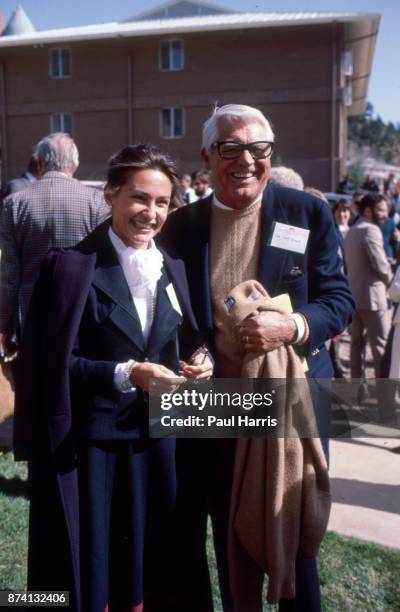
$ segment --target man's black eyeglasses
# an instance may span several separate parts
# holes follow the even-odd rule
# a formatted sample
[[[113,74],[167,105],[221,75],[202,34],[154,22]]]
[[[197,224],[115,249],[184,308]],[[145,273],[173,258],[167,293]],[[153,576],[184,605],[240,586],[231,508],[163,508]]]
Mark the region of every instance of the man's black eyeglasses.
[[[245,149],[249,152],[253,159],[264,159],[270,157],[273,149],[273,143],[268,141],[259,141],[248,143],[247,144],[233,141],[222,141],[218,142],[215,142],[212,146],[217,148],[219,156],[224,159],[236,159],[240,157]]]

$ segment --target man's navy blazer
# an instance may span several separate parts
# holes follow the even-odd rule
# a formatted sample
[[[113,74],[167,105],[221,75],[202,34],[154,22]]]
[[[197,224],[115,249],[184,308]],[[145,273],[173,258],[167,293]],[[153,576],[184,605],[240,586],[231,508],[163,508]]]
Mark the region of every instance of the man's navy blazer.
[[[346,279],[341,270],[342,263],[338,255],[338,239],[331,210],[325,202],[304,192],[269,184],[263,195],[261,245],[257,278],[272,297],[285,293],[289,293],[294,311],[301,313],[306,317],[310,331],[308,342],[298,350],[306,356],[309,368],[308,376],[318,378],[330,378],[332,374],[331,363],[323,342],[342,332],[349,323],[354,307],[354,302]],[[209,279],[209,244],[212,195],[206,199],[184,207],[173,213],[167,221],[160,240],[167,252],[184,260],[186,266],[192,305],[201,331],[208,335],[208,342],[212,347],[213,329]],[[311,230],[305,253],[300,254],[268,245],[274,221]]]

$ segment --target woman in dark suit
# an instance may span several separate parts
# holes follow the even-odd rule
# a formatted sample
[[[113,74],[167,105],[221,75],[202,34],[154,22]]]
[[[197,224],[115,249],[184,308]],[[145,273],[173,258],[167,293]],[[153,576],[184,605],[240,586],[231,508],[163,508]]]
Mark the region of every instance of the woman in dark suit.
[[[186,377],[201,378],[211,376],[212,366],[208,357],[201,354],[201,342],[190,306],[185,271],[181,261],[173,260],[157,248],[153,239],[165,222],[169,207],[179,190],[174,164],[163,154],[151,145],[126,146],[110,160],[105,195],[113,216],[72,250],[50,253],[43,266],[28,320],[20,359],[16,401],[15,450],[17,459],[29,459],[31,500],[28,586],[29,590],[69,590],[71,610],[90,612],[141,612],[143,608],[143,572],[146,549],[150,546],[159,563],[148,581],[155,603],[145,608],[161,611],[167,598],[155,576],[161,577],[163,561],[168,563],[168,537],[172,534],[176,488],[175,465],[175,443],[173,439],[151,440],[148,436],[148,391],[151,378],[168,386],[180,369]]]

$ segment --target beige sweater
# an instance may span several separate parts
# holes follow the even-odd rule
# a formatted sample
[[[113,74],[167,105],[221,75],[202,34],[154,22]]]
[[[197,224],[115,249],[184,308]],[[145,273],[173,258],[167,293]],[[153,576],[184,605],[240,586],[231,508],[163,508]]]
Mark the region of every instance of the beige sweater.
[[[223,301],[233,287],[241,282],[257,277],[261,238],[261,199],[242,210],[224,209],[212,206],[210,245],[210,281],[216,349],[216,355],[219,366],[219,376],[225,378],[235,378],[240,376],[241,363],[243,355],[241,347],[232,331],[223,325],[224,315],[224,308]]]
[[[295,598],[295,560],[299,552],[308,557],[316,556],[328,523],[331,501],[329,480],[327,464],[319,437],[301,438],[292,433],[292,437],[238,439],[237,443],[231,503],[229,536],[229,569],[235,612],[261,612],[261,597],[263,577],[265,573],[269,575],[268,601],[275,604],[280,598]],[[304,372],[299,358],[291,346],[283,346],[269,353],[246,353],[242,360],[241,378],[304,379]],[[236,300],[229,312],[225,305],[225,326],[231,332],[247,317],[258,312],[271,310],[283,312],[273,304],[264,288],[256,281],[249,281],[240,284],[227,294]],[[290,428],[297,422],[305,423],[300,415],[310,413],[311,400],[307,385],[301,381],[298,385],[294,384],[282,387],[286,395],[282,417]],[[310,435],[318,435],[314,418]]]

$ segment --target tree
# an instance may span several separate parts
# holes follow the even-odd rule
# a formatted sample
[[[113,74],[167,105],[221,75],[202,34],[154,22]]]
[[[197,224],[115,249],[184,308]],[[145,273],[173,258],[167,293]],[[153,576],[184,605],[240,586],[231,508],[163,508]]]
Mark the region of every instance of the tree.
[[[375,116],[373,105],[367,101],[365,111],[362,115],[348,118],[348,137],[349,141],[355,144],[358,149],[367,148],[375,158],[382,159],[387,163],[400,164],[400,122],[396,125],[392,122],[385,123],[379,115]]]
[[[361,162],[357,160],[357,162],[353,164],[350,168],[350,172],[349,172],[351,180],[353,184],[353,187],[354,191],[358,191],[361,187],[364,181],[364,170]]]

